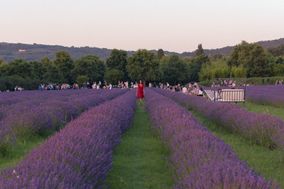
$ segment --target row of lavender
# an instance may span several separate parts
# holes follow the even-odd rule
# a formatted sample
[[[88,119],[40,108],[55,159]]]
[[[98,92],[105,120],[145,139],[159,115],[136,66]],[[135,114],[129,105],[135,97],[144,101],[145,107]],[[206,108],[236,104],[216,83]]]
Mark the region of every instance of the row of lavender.
[[[4,93],[0,93],[0,105],[1,109],[2,107],[11,105],[22,102],[30,100],[37,100],[35,101],[47,99],[47,97],[50,97],[57,98],[59,93],[61,97],[62,96],[66,96],[65,97],[77,94],[82,92],[79,90],[68,90],[64,91],[28,91],[14,92]]]
[[[175,189],[218,188],[230,189],[235,188],[242,188],[269,189],[278,188],[277,184],[265,180],[249,168],[244,162],[240,161],[230,147],[212,134],[199,123],[196,120],[189,112],[168,98],[157,93],[152,90],[147,90],[146,102],[146,106],[155,127],[160,131],[163,138],[171,149],[171,161],[176,171],[177,179]]]
[[[159,89],[155,89],[157,92],[173,99],[179,103],[189,108],[191,108],[199,112],[211,120],[215,121],[217,123],[221,126],[232,132],[238,133],[251,141],[251,142],[262,145],[271,149],[278,147],[283,148],[284,146],[284,121],[276,117],[270,115],[250,112],[234,104],[219,103],[208,101],[205,98],[194,96],[185,95],[181,93],[175,93]]]
[[[276,85],[278,86],[251,86],[247,87],[246,94],[246,98],[250,101],[261,104],[270,105],[278,107],[284,107],[284,86],[280,85]]]
[[[122,134],[131,124],[135,109],[135,95],[133,91],[130,91],[125,94],[114,99],[106,102],[85,112],[78,118],[68,123],[66,127],[54,135],[36,149],[31,152],[19,165],[14,168],[4,170],[0,174],[0,185],[2,189],[14,189],[23,188],[36,189],[40,188],[43,189],[56,188],[81,189],[96,188],[105,178],[111,166],[113,149],[119,142]]]
[[[82,112],[91,107],[122,94],[127,91],[118,89],[113,91],[105,90],[100,90],[95,92],[90,90],[82,90],[74,92],[58,92],[54,93],[48,92],[46,94],[42,94],[30,95],[36,99],[24,96],[32,94],[33,93],[19,93],[19,99],[26,99],[21,102],[14,103],[9,105],[6,105],[1,108],[2,115],[0,119],[0,139],[1,149],[8,146],[7,144],[12,144],[19,136],[29,134],[41,134],[43,133],[57,130],[69,121],[78,116]]]

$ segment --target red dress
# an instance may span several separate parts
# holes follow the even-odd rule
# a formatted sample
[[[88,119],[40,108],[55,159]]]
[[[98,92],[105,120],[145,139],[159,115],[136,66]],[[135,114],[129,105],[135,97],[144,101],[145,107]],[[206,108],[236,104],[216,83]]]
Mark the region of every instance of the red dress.
[[[137,98],[139,99],[143,99],[144,97],[144,85],[142,84],[138,84],[137,93]]]

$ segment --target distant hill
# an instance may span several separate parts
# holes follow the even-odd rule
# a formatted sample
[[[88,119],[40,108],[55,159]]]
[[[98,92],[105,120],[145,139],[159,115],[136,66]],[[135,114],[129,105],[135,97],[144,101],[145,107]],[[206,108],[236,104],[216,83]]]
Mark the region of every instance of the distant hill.
[[[79,47],[81,48],[73,47],[67,47],[55,45],[30,44],[26,44],[16,43],[18,44],[10,43],[0,43],[0,59],[5,60],[3,61],[9,62],[15,59],[22,59],[26,60],[31,61],[41,60],[43,57],[47,57],[54,60],[56,52],[61,51],[65,51],[69,53],[73,57],[71,58],[77,59],[85,55],[90,55],[90,54],[99,56],[100,58],[105,59],[109,56],[111,51],[110,49],[101,48]]]
[[[56,45],[29,44],[13,43],[8,43],[2,42],[0,45],[0,59],[5,60],[3,61],[9,62],[16,59],[23,59],[29,61],[36,61],[41,60],[44,56],[54,60],[56,52],[61,51],[65,51],[69,53],[73,59],[77,59],[83,56],[88,55],[96,55],[104,60],[110,55],[111,49],[92,47],[67,47]],[[234,47],[232,46],[216,49],[205,49],[205,53],[210,56],[219,55],[217,54],[225,55],[229,55]],[[264,41],[256,42],[265,48],[270,48],[277,47],[284,44],[284,38],[268,41]],[[192,57],[194,54],[194,52],[188,52],[180,53],[165,51],[165,54],[169,55],[174,54],[179,55],[183,57]],[[128,51],[129,56],[135,51]],[[153,52],[157,52],[154,49]]]
[[[204,51],[208,56],[221,55],[225,55],[223,56],[229,55],[232,51],[234,47],[235,46],[228,46],[226,47],[214,49],[205,49]],[[284,45],[284,38],[279,38],[281,39],[271,40],[255,42],[258,44],[267,49],[272,48],[279,47],[277,46]],[[180,54],[185,57],[190,57],[194,55],[194,52],[185,52]]]

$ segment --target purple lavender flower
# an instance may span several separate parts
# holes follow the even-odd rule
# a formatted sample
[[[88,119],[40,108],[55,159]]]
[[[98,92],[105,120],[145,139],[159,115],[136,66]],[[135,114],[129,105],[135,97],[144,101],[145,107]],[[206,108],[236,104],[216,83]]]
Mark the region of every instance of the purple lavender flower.
[[[157,93],[152,90],[148,89],[146,97],[146,106],[153,124],[160,132],[163,139],[169,147],[171,152],[170,162],[172,163],[176,173],[176,184],[174,188],[178,189],[215,188],[233,189],[242,188],[267,189],[275,189],[280,187],[276,183],[269,181],[258,175],[246,165],[246,163],[241,161],[233,151],[230,146],[226,144],[221,140],[217,138],[212,134],[195,119],[189,111],[183,108],[170,99]],[[167,93],[162,91],[158,91],[162,93]],[[176,94],[167,94],[168,96]]]
[[[223,127],[232,132],[238,133],[252,142],[272,149],[276,147],[280,147],[283,142],[279,140],[280,136],[276,141],[276,135],[279,135],[279,131],[284,129],[284,121],[277,117],[265,114],[259,113],[249,112],[243,108],[233,104],[213,102],[207,100],[201,97],[185,95],[181,93],[169,92],[170,91],[156,89],[157,92],[173,99],[179,103],[189,108],[191,108],[201,113],[206,117],[214,121]]]
[[[130,91],[123,95],[112,100],[90,109],[79,117],[67,124],[67,126],[31,152],[19,165],[13,168],[4,170],[0,174],[0,186],[4,189],[24,188],[35,189],[39,188],[46,189],[52,188],[85,189],[97,187],[105,178],[107,173],[111,167],[112,159],[112,152],[114,148],[119,142],[123,131],[131,125],[132,120],[135,110],[136,101],[134,92]]]

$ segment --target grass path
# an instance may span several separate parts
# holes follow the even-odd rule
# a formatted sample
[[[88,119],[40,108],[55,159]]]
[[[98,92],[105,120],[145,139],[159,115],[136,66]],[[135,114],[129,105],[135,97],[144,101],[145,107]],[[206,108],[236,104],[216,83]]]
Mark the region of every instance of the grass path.
[[[115,150],[113,160],[113,166],[107,178],[105,188],[110,189],[167,189],[172,188],[173,182],[171,170],[168,163],[168,158],[169,152],[161,141],[157,134],[152,129],[148,115],[145,111],[142,104],[138,103],[133,125],[124,135],[120,144]]]
[[[268,105],[257,104],[252,102],[247,101],[244,103],[239,105],[247,109],[248,111],[260,113],[264,113],[276,116],[283,119],[284,121],[284,108],[278,107],[276,107]]]
[[[33,149],[44,141],[47,137],[47,136],[41,137],[43,136],[34,136],[32,137],[18,140],[17,142],[13,147],[9,148],[9,151],[4,155],[0,155],[0,170],[3,169],[17,165],[25,156],[27,154]]]
[[[239,157],[241,160],[246,161],[251,168],[268,179],[273,179],[277,181],[281,186],[281,188],[284,188],[284,155],[283,151],[277,150],[272,151],[264,147],[257,145],[252,144],[247,140],[239,136],[239,135],[228,132],[200,114],[195,112],[192,112],[194,116],[216,136],[221,139],[226,143],[229,144]]]

